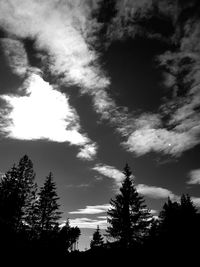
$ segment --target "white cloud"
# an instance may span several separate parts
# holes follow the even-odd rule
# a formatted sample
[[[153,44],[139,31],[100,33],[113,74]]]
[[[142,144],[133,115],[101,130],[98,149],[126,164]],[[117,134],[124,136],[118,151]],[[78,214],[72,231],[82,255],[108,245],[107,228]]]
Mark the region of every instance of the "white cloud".
[[[80,209],[76,210],[78,211],[72,211],[68,213],[72,214],[98,214],[107,212],[110,207],[110,204],[104,204],[102,205],[86,206],[86,208]]]
[[[20,76],[24,76],[26,73],[28,66],[28,60],[27,55],[22,42],[18,40],[7,38],[1,38],[0,41],[0,43],[3,49],[3,51],[6,57],[8,64],[10,67],[13,73],[18,75]]]
[[[169,190],[161,187],[151,186],[143,184],[139,184],[136,186],[138,193],[139,193],[150,198],[159,199],[171,197],[169,198],[173,199],[177,197]]]
[[[198,169],[190,171],[188,177],[189,175],[190,180],[189,178],[189,181],[187,181],[187,184],[200,184],[200,169]]]
[[[115,168],[115,167],[103,164],[96,164],[92,169],[105,176],[114,180],[117,185],[117,186],[121,185],[121,181],[122,182],[124,178],[124,174],[122,172]]]
[[[142,128],[136,130],[129,136],[127,141],[124,144],[128,151],[136,153],[136,155],[142,155],[152,151],[157,152],[161,152],[165,154],[170,154],[174,156],[180,156],[182,152],[183,152],[195,146],[199,141],[197,137],[187,132],[168,131],[167,129],[162,128],[158,129],[150,128],[148,129]]]
[[[92,144],[88,144],[84,146],[84,147],[80,149],[80,151],[77,155],[78,158],[87,160],[91,160],[96,156],[97,150],[97,145],[94,143],[90,143]]]
[[[70,106],[66,95],[54,89],[52,85],[42,79],[40,75],[32,73],[26,81],[21,89],[21,93],[25,91],[25,95],[2,95],[0,98],[4,100],[9,108],[6,115],[3,116],[3,126],[1,130],[5,133],[7,137],[16,139],[29,140],[45,139],[57,142],[68,142],[69,144],[83,147],[93,145],[90,139],[85,134],[81,133],[81,130],[79,122],[79,118],[75,110]],[[94,156],[95,153],[87,156]]]
[[[200,208],[200,198],[198,197],[191,197],[191,199],[196,207]]]
[[[100,228],[101,229],[107,229],[107,220],[102,219],[102,220],[95,219],[83,218],[76,218],[74,219],[70,219],[69,222],[70,220],[70,225],[73,227],[78,226],[79,228],[83,228],[96,229],[98,225]]]
[[[95,38],[94,39],[93,30],[99,27],[95,19],[92,20],[91,11],[97,7],[96,1],[90,2],[79,0],[68,1],[52,0],[44,0],[40,1],[34,0],[27,0],[25,1],[19,0],[0,1],[0,21],[2,28],[20,38],[31,38],[35,39],[36,49],[46,51],[49,57],[48,62],[50,63],[49,68],[55,74],[64,74],[63,82],[68,83],[76,84],[86,88],[103,88],[109,85],[109,81],[101,72],[97,62],[97,55],[93,49],[91,44]]]

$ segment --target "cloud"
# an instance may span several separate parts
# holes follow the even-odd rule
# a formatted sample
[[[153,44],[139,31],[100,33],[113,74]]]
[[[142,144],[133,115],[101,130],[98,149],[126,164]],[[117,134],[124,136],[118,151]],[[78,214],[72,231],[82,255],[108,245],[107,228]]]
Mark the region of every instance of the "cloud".
[[[110,204],[104,204],[102,205],[86,206],[86,208],[80,209],[76,210],[78,211],[72,211],[68,213],[70,214],[98,214],[107,212],[110,207]]]
[[[73,227],[78,226],[76,227],[83,228],[96,229],[98,225],[100,228],[101,229],[107,229],[107,220],[90,219],[88,218],[76,218],[74,219],[70,219],[69,222],[70,220],[70,225]]]
[[[124,178],[124,174],[122,172],[115,168],[115,167],[103,164],[96,164],[92,169],[105,176],[106,177],[110,178],[114,180],[117,186],[121,185],[121,181],[122,182]]]
[[[36,73],[32,73],[27,80],[25,80],[24,84],[19,91],[25,95],[1,95],[0,98],[5,101],[8,108],[7,114],[3,114],[3,110],[1,110],[3,120],[1,123],[2,127],[1,131],[3,131],[5,136],[9,138],[25,140],[34,140],[43,139],[58,142],[67,142],[71,145],[79,146],[83,150],[85,145],[87,150],[89,146],[95,146],[87,136],[81,132],[81,129],[78,116],[76,112],[69,104],[68,97],[64,94],[54,89],[52,85],[42,79],[40,75]],[[87,156],[87,158],[92,157],[96,154],[94,152]]]
[[[98,55],[92,48],[92,44],[94,41],[94,36],[93,31],[99,27],[95,19],[92,19],[91,13],[93,9],[97,8],[97,3],[89,1],[73,0],[75,1],[45,0],[40,1],[36,0],[29,0],[25,1],[19,0],[10,0],[6,1],[0,1],[0,19],[1,27],[10,34],[14,34],[16,37],[25,39],[28,38],[35,40],[35,49],[45,51],[48,56],[49,70],[55,75],[63,75],[63,83],[76,84],[88,89],[103,88],[109,85],[109,80],[101,71],[98,65]]]
[[[198,169],[190,171],[188,177],[189,175],[189,181],[187,181],[187,184],[193,184],[191,185],[196,184],[200,184],[200,169]]]
[[[138,193],[139,193],[150,198],[159,199],[163,199],[170,197],[172,199],[176,198],[176,196],[169,190],[161,187],[151,186],[143,184],[139,184],[136,186]]]
[[[26,52],[22,42],[18,40],[9,38],[1,38],[0,40],[0,44],[2,48],[8,63],[13,73],[22,77],[24,77],[27,71],[28,65],[28,60]]]
[[[191,197],[191,199],[196,207],[200,208],[200,198],[198,197]]]
[[[159,109],[160,114],[142,114],[136,117],[129,113],[127,107],[118,107],[108,90],[110,80],[100,66],[99,53],[95,51],[95,47],[99,41],[97,37],[99,30],[103,25],[92,15],[104,1],[85,1],[77,0],[71,1],[49,0],[29,0],[25,1],[19,0],[0,1],[0,26],[10,35],[15,36],[15,41],[5,40],[4,47],[7,52],[13,70],[23,74],[26,70],[26,57],[22,43],[24,39],[30,38],[34,40],[35,48],[39,55],[41,51],[46,55],[41,58],[45,68],[57,77],[57,81],[65,85],[78,85],[82,93],[88,93],[92,98],[95,111],[100,114],[101,118],[109,120],[113,124],[124,139],[122,145],[126,150],[134,153],[138,156],[151,152],[161,153],[178,157],[185,151],[194,147],[200,143],[199,135],[200,131],[200,113],[199,109],[200,93],[200,58],[199,37],[200,21],[194,16],[189,17],[179,24],[179,16],[182,17],[183,9],[180,5],[179,13],[172,2],[169,6],[166,1],[133,0],[118,0],[114,6],[117,12],[114,12],[107,30],[107,41],[111,42],[116,39],[121,40],[126,35],[132,38],[137,34],[143,34],[148,38],[164,38],[165,36],[155,28],[148,28],[152,18],[157,16],[165,18],[174,27],[171,35],[167,38],[167,42],[172,44],[173,49],[165,52],[157,58],[157,64],[164,70],[165,76],[164,84],[170,86],[172,94],[171,98],[164,101]],[[88,160],[95,157],[97,144],[85,141],[84,145],[76,157]],[[78,139],[84,137],[74,132],[72,143],[76,134]],[[13,48],[13,42],[17,44],[16,54]],[[180,26],[182,30],[182,35],[179,39]],[[154,11],[157,4],[158,14]],[[141,27],[141,21],[145,22]]]
[[[96,157],[97,149],[97,145],[94,143],[90,143],[92,144],[88,144],[84,146],[84,147],[80,149],[80,151],[77,155],[77,157],[81,159],[90,160],[94,159],[95,155]]]
[[[170,154],[173,156],[179,156],[185,151],[197,145],[200,141],[198,140],[197,135],[187,132],[182,132],[170,131],[166,129],[162,128],[160,129],[156,129],[152,128],[148,129],[141,128],[136,130],[129,136],[127,141],[122,144],[126,147],[128,151],[135,152],[135,154],[140,156],[147,153],[152,151],[157,152],[161,152],[165,154]]]

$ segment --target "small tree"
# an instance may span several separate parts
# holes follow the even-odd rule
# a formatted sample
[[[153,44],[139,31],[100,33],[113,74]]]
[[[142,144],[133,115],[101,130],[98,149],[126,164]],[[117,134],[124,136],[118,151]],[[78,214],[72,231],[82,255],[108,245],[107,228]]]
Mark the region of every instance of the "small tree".
[[[57,196],[55,183],[53,181],[53,177],[51,172],[47,177],[44,183],[43,188],[42,186],[39,193],[38,216],[38,221],[39,229],[40,233],[51,231],[57,225],[58,221],[61,217],[61,213],[59,210],[59,206],[58,201],[59,197]]]
[[[93,233],[93,237],[90,243],[90,245],[91,249],[95,248],[102,247],[104,243],[104,241],[103,237],[100,232],[99,226],[97,226],[97,228],[95,232]]]
[[[59,233],[59,239],[61,247],[61,251],[62,250],[65,252],[73,249],[73,245],[76,244],[77,241],[81,233],[79,228],[77,227],[71,227],[69,223],[69,220],[67,220],[65,224],[61,229]]]
[[[143,197],[139,195],[133,182],[132,171],[131,173],[130,169],[127,163],[123,172],[125,178],[120,189],[120,193],[116,195],[115,199],[110,201],[111,208],[108,212],[108,220],[109,226],[107,230],[109,236],[117,240],[122,247],[128,247],[132,246],[136,242],[141,242],[143,238],[147,235],[151,221],[152,216],[144,203]]]

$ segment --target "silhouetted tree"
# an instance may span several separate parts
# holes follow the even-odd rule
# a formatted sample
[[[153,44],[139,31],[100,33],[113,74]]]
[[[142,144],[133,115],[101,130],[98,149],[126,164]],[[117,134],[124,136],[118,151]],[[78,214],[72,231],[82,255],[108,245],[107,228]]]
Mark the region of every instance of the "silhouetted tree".
[[[0,198],[1,202],[0,207],[0,216],[2,220],[6,220],[8,224],[9,222],[12,226],[16,231],[21,231],[26,227],[31,227],[30,222],[31,218],[31,214],[33,210],[33,204],[36,200],[36,193],[37,187],[35,181],[34,183],[35,175],[33,169],[33,165],[30,159],[26,155],[21,158],[18,165],[16,167],[15,165],[6,173],[1,181],[0,188]]]
[[[61,248],[62,250],[66,252],[67,251],[72,250],[73,245],[76,243],[81,233],[79,228],[77,227],[71,227],[69,223],[69,220],[67,220],[65,224],[61,229],[59,233],[59,237]]]
[[[108,220],[109,226],[107,230],[109,236],[115,239],[119,242],[122,247],[128,247],[132,246],[136,242],[141,242],[143,238],[147,235],[152,216],[144,203],[143,197],[139,195],[133,182],[132,171],[131,173],[130,169],[127,163],[123,171],[125,178],[120,189],[120,193],[116,195],[115,199],[110,201],[111,208],[108,212]]]
[[[99,226],[97,226],[97,228],[95,232],[94,231],[92,239],[90,243],[90,247],[93,249],[94,248],[98,248],[103,246],[104,242],[103,236],[101,235]]]
[[[58,203],[59,197],[57,196],[56,187],[55,183],[53,181],[53,177],[51,172],[47,177],[44,183],[43,188],[42,186],[39,193],[38,216],[38,221],[39,229],[40,233],[42,233],[50,231],[57,225],[58,221],[61,217],[61,212],[59,211],[59,207],[60,205]]]
[[[11,226],[13,229],[17,228],[18,224],[19,218],[21,214],[22,205],[20,195],[20,189],[18,185],[19,183],[18,176],[18,172],[16,166],[14,165],[9,171],[5,173],[5,174],[2,178],[0,184],[0,220],[1,222]]]
[[[199,226],[199,214],[197,213],[197,209],[194,205],[189,195],[185,195],[183,194],[179,203],[175,201],[173,202],[169,199],[164,205],[162,210],[159,215],[160,219],[160,223],[158,231],[159,234],[160,242],[165,245],[175,249],[174,246],[177,247],[177,246],[183,250],[187,250],[191,249],[196,240],[197,241],[200,235]]]
[[[32,227],[32,223],[34,223],[33,216],[34,211],[33,210],[37,201],[37,194],[36,196],[37,190],[37,185],[35,181],[35,173],[33,169],[33,164],[32,162],[27,155],[26,155],[21,158],[17,167],[18,179],[18,185],[20,192],[21,205],[22,205],[21,209],[21,213],[19,216],[19,222],[18,227],[20,231],[20,228],[28,227],[30,230]]]

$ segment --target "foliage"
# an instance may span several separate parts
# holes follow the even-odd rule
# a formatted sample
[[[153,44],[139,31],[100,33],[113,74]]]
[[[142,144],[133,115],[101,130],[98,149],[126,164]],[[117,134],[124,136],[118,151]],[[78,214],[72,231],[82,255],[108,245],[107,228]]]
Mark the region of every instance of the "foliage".
[[[102,247],[104,243],[104,239],[100,232],[100,229],[98,225],[97,228],[95,232],[93,233],[93,237],[90,243],[90,247],[93,248],[95,248]]]
[[[133,182],[132,172],[131,172],[129,167],[126,163],[126,165],[123,172],[125,176],[125,178],[120,189],[120,193],[116,195],[115,199],[110,202],[112,207],[108,212],[108,221],[110,225],[107,231],[110,237],[117,239],[122,247],[130,247],[137,242],[141,242],[148,232],[149,226],[151,222],[151,215],[149,211],[144,203],[143,197],[139,195]]]
[[[61,217],[61,213],[59,210],[59,206],[58,201],[59,197],[57,196],[55,183],[53,181],[53,177],[52,173],[49,173],[44,183],[43,188],[42,186],[39,193],[38,208],[38,220],[39,228],[41,233],[45,231],[51,231],[56,225]]]

